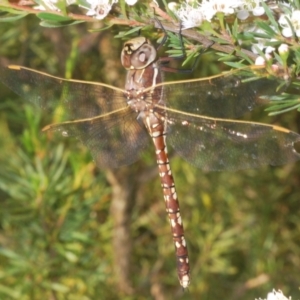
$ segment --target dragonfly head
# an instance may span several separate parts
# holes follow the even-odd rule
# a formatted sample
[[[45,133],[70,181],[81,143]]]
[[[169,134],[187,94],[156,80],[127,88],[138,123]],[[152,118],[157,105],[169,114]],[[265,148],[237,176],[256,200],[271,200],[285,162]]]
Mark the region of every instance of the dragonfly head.
[[[145,68],[149,65],[154,62],[156,58],[157,52],[153,45],[151,44],[149,40],[144,37],[138,37],[130,40],[125,43],[121,55],[121,61],[123,66],[128,70],[141,69]]]

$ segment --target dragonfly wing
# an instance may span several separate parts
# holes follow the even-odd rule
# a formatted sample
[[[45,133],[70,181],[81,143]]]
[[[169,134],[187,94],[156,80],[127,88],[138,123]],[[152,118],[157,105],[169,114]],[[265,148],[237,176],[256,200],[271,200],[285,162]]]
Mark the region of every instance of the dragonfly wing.
[[[251,81],[244,81],[248,77],[243,73],[235,72],[230,75],[219,76],[214,78],[205,80],[201,79],[189,81],[187,80],[172,84],[164,83],[164,92],[166,101],[165,105],[171,109],[178,110],[187,113],[192,113],[198,115],[203,115],[218,118],[230,118],[235,119],[252,110],[257,106],[267,103],[267,100],[263,100],[260,96],[265,95],[272,95],[276,94],[279,83],[278,79],[272,79],[262,78]]]
[[[47,126],[44,130],[55,131],[60,133],[64,136],[71,136],[75,137],[88,147],[94,159],[97,166],[107,168],[116,168],[124,165],[128,165],[136,161],[139,157],[140,151],[147,145],[149,138],[145,127],[136,120],[136,113],[129,108],[125,109],[121,110],[97,117],[88,119],[77,120],[72,122],[66,122]]]
[[[74,136],[83,142],[90,150],[97,165],[103,167],[117,167],[123,165],[131,164],[138,159],[139,152],[146,144],[148,138],[144,128],[136,120],[137,114],[129,109],[123,94],[123,90],[103,84],[70,80],[55,77],[34,70],[16,66],[11,66],[7,68],[0,67],[0,80],[15,92],[42,110],[46,111],[54,115],[56,124],[47,126],[47,129],[60,133],[65,136]],[[58,122],[69,120],[62,123]]]
[[[11,66],[7,68],[0,66],[0,82],[2,82],[20,96],[33,104],[39,108],[57,116],[62,118],[57,121],[72,120],[93,117],[127,106],[126,101],[123,95],[123,90],[114,87],[99,83],[86,82],[73,80],[68,80],[56,77],[27,68],[16,66]]]
[[[296,161],[300,159],[300,154],[296,152],[293,144],[300,141],[300,135],[294,132],[289,131],[281,127],[258,123],[217,119],[194,116],[184,116],[180,114],[172,112],[168,112],[168,130],[167,140],[179,155],[194,166],[207,170],[216,170],[214,171],[254,168],[264,165],[280,165]]]

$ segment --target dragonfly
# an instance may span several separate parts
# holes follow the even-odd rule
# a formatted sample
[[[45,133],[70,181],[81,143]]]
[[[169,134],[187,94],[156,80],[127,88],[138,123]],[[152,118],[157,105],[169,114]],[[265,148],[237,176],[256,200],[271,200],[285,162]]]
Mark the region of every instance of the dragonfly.
[[[174,181],[167,152],[167,143],[171,145],[177,154],[194,166],[209,171],[236,170],[248,168],[255,168],[265,165],[280,165],[300,160],[300,155],[295,149],[295,143],[300,141],[300,134],[279,126],[239,120],[239,117],[265,102],[265,96],[275,94],[281,81],[266,74],[265,70],[261,69],[257,71],[261,75],[254,81],[252,68],[234,71],[211,77],[188,80],[163,82],[163,69],[155,48],[149,40],[142,36],[126,41],[121,53],[121,63],[127,71],[124,89],[100,83],[59,78],[29,68],[13,65],[0,68],[0,80],[17,94],[48,113],[63,115],[63,122],[48,125],[42,130],[56,132],[67,137],[75,137],[88,147],[97,166],[101,168],[115,168],[135,162],[150,140],[153,142],[162,190],[175,248],[178,278],[182,287],[187,288],[190,283],[190,266],[187,245],[184,235],[184,228]]]

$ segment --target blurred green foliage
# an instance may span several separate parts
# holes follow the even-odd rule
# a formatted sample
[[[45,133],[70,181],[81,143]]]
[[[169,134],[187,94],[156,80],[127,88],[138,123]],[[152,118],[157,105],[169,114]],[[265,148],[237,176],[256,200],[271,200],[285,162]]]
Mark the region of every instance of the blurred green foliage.
[[[252,299],[263,297],[274,288],[281,290],[295,299],[299,298],[300,275],[300,220],[299,216],[300,170],[299,163],[276,168],[266,167],[259,170],[250,170],[237,172],[205,173],[190,166],[177,157],[172,157],[172,165],[184,221],[192,271],[192,281],[188,290],[183,292],[177,280],[173,245],[158,176],[150,176],[138,184],[136,200],[132,212],[130,229],[133,243],[131,278],[133,293],[128,297],[118,290],[117,275],[113,270],[112,221],[110,210],[111,188],[105,175],[107,171],[97,169],[86,149],[75,141],[39,133],[40,129],[51,121],[51,116],[42,115],[6,88],[0,85],[0,299],[52,299],[88,300],[94,299]],[[114,39],[111,33],[88,33],[84,25],[54,29],[41,28],[32,16],[13,23],[2,23],[0,29],[0,62],[18,64],[63,77],[105,82],[122,87],[124,76],[119,62],[120,42]],[[260,111],[257,116],[261,121],[278,123],[299,133],[299,117],[296,112],[279,116],[275,120],[268,118]],[[131,166],[133,182],[138,182],[139,174],[155,166],[154,151],[150,146],[142,160]],[[201,71],[215,69],[218,64],[211,64],[215,57],[203,55]]]

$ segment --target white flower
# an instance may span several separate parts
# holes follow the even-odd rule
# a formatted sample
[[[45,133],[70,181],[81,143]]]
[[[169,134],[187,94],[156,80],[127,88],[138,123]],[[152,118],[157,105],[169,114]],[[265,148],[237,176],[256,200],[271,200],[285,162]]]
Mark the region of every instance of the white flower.
[[[250,14],[248,10],[240,9],[242,10],[238,10],[237,13],[237,18],[241,20],[246,20],[249,16]]]
[[[266,300],[291,300],[291,297],[288,298],[287,299],[279,289],[277,293],[276,290],[274,290],[270,293],[268,293],[267,298]],[[260,297],[258,300],[262,300]]]
[[[289,23],[288,23],[287,19],[289,20],[298,38],[299,36],[300,38],[300,10],[294,10],[291,15],[281,15],[278,21],[278,22],[282,28],[283,26],[282,35],[285,37],[292,37],[293,33],[292,28],[291,28]]]
[[[291,300],[290,296],[289,298],[287,298],[283,295],[282,291],[278,290],[278,292],[275,291],[277,290],[274,290],[270,293],[268,293],[267,300]]]
[[[199,26],[201,25],[204,19],[203,12],[199,3],[198,2],[194,2],[192,6],[186,2],[182,3],[179,9],[177,4],[173,2],[170,2],[168,6],[170,10],[172,10],[182,22],[182,25],[184,29]]]
[[[289,46],[286,44],[281,44],[278,48],[279,55],[280,54],[284,54],[288,53],[289,49]]]
[[[56,5],[56,3],[59,1],[57,0],[43,0],[40,4],[40,5],[34,7],[35,9],[40,10],[47,10],[60,11],[60,10]]]
[[[265,60],[262,56],[258,56],[255,61],[255,65],[265,65]]]
[[[125,0],[125,2],[129,5],[134,6],[132,5],[136,4],[137,0]]]
[[[251,48],[252,52],[256,54],[259,54],[259,50],[258,52],[257,48],[262,51],[263,51],[267,54],[269,54],[275,51],[275,48],[271,46],[266,46],[265,43],[268,42],[272,41],[276,41],[276,39],[267,40],[265,39],[258,39],[258,43],[252,45]]]
[[[112,5],[118,1],[116,0],[86,0],[90,5],[90,7],[81,6],[83,7],[89,10],[88,11],[86,14],[86,15],[95,17],[97,19],[102,19],[106,17],[111,9]]]
[[[206,20],[210,21],[215,15],[216,13],[221,12],[225,14],[225,15],[232,14],[235,12],[235,8],[239,7],[241,4],[241,0],[204,0],[201,4],[202,10]]]
[[[175,2],[169,2],[168,4],[168,8],[173,12],[175,13],[178,9],[179,8],[179,4]]]
[[[261,5],[262,0],[244,0],[241,4],[237,11],[237,18],[243,20],[247,19],[250,14],[250,12],[255,16],[259,16],[264,14],[265,12],[264,8]]]

